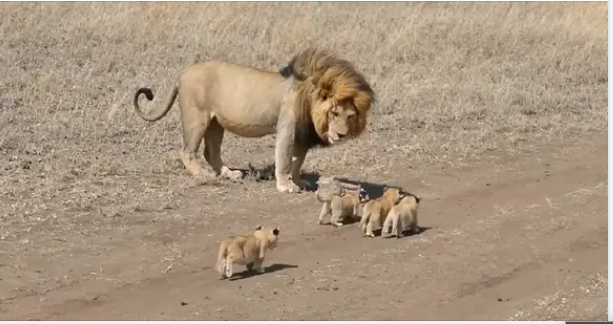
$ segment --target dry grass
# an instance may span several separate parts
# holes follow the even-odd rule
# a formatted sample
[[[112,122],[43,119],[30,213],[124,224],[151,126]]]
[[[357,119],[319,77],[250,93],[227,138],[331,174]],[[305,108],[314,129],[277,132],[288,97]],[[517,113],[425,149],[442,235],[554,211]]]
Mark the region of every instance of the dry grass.
[[[350,60],[367,76],[378,96],[368,133],[351,145],[309,154],[306,169],[350,175],[373,173],[383,178],[395,170],[418,167],[433,162],[459,165],[489,150],[514,151],[537,146],[554,137],[574,137],[607,130],[607,3],[220,3],[63,3],[0,3],[0,156],[0,240],[16,252],[39,234],[39,246],[67,234],[77,238],[94,235],[105,225],[121,229],[143,219],[121,217],[139,210],[158,211],[175,208],[173,200],[185,190],[197,186],[175,159],[182,144],[178,109],[174,108],[167,118],[155,124],[144,123],[132,110],[131,99],[137,87],[152,86],[159,99],[163,99],[183,68],[198,60],[220,59],[276,70],[285,65],[294,53],[310,45],[329,49]],[[224,144],[224,157],[231,166],[264,165],[273,161],[272,138],[244,139],[228,134]],[[227,189],[223,182],[206,190],[209,197],[221,198]],[[168,216],[156,216],[160,222],[173,222]],[[40,253],[56,253],[49,244]],[[379,145],[383,139],[392,145]],[[0,259],[8,252],[2,248]],[[161,100],[154,101],[159,110]]]
[[[567,287],[566,282],[559,284],[554,294],[537,299],[533,308],[526,311],[520,311],[507,320],[523,321],[527,320],[550,321],[607,321],[607,305],[606,301],[608,289],[608,279],[607,274],[597,273],[592,275],[588,275],[577,283],[571,287]]]

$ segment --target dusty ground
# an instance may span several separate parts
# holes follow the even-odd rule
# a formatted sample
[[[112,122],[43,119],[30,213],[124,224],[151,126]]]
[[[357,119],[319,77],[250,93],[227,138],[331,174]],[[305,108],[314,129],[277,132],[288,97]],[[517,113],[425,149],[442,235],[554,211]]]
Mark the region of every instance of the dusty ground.
[[[226,3],[2,3],[0,11],[0,123],[0,319],[198,319],[289,320],[372,319],[605,320],[607,312],[607,83],[607,3],[363,3],[357,4],[317,3],[232,4]],[[285,195],[276,192],[274,182],[246,179],[242,185],[220,181],[205,186],[189,177],[176,159],[181,142],[177,108],[157,124],[146,124],[131,110],[131,97],[138,86],[151,86],[162,99],[182,68],[195,61],[214,57],[276,70],[307,44],[328,48],[353,61],[368,77],[379,97],[367,134],[350,145],[309,153],[305,171],[340,175],[366,183],[376,191],[382,183],[400,185],[424,198],[419,216],[425,232],[402,239],[362,238],[353,224],[341,229],[316,225],[319,206],[312,193]],[[280,225],[282,241],[268,261],[268,273],[236,280],[220,280],[212,269],[219,241],[227,235],[247,232],[257,224]],[[224,143],[224,157],[233,167],[265,166],[273,160],[272,138],[249,140],[228,135]]]

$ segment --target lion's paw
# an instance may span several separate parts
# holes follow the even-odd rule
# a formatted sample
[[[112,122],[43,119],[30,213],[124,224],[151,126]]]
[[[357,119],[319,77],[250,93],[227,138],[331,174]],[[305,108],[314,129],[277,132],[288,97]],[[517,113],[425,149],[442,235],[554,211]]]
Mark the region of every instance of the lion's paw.
[[[221,173],[222,176],[229,179],[233,181],[238,181],[242,179],[243,177],[243,173],[239,170],[230,170],[229,168],[225,167],[223,167]]]
[[[308,181],[300,179],[294,179],[293,181],[301,190],[305,190],[309,188],[310,187],[310,183]]]
[[[277,183],[277,189],[279,192],[286,193],[300,193],[301,191],[300,187],[299,187],[294,183],[290,181],[283,183]]]

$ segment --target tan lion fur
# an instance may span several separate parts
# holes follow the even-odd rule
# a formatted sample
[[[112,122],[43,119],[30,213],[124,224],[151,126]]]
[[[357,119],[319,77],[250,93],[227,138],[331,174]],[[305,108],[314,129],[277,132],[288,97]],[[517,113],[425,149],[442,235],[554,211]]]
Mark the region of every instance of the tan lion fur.
[[[196,159],[197,151],[204,138],[204,158],[216,174],[233,179],[242,178],[242,172],[228,169],[221,157],[221,148],[224,132],[229,131],[241,137],[259,137],[276,133],[275,156],[276,187],[281,192],[299,192],[308,184],[300,179],[300,170],[310,149],[316,146],[329,146],[360,135],[366,128],[369,110],[374,102],[374,93],[362,75],[347,61],[321,50],[310,48],[298,53],[279,73],[227,62],[211,61],[196,64],[185,70],[173,90],[164,110],[154,116],[145,116],[138,104],[139,95],[144,94],[148,100],[154,100],[153,92],[148,88],[139,88],[134,95],[134,110],[143,119],[152,122],[164,118],[178,96],[182,119],[184,146],[180,154],[181,160],[188,171],[195,175],[205,172]]]
[[[368,111],[375,100],[373,91],[370,86],[349,61],[338,58],[326,51],[309,48],[295,56],[285,69],[289,69],[297,80],[308,81],[299,91],[303,93],[301,97],[301,106],[299,110],[302,114],[301,119],[305,121],[313,120],[318,132],[326,129],[325,120],[326,110],[310,109],[313,96],[329,100],[333,106],[346,101],[351,101],[357,109],[357,127],[350,130],[350,135],[356,137],[360,135],[366,127],[368,119]],[[288,73],[287,70],[280,73]]]
[[[353,185],[348,183],[344,183],[333,177],[321,177],[318,182],[318,188],[316,192],[316,196],[319,201],[323,203],[321,211],[318,220],[318,225],[326,225],[322,218],[331,213],[330,224],[337,227],[343,226],[343,221],[345,217],[359,217],[360,209],[369,199],[368,193],[359,185]]]
[[[258,225],[252,234],[246,235],[239,235],[231,236],[223,240],[220,245],[216,266],[217,271],[225,278],[230,278],[233,274],[233,264],[245,265],[248,271],[255,270],[259,273],[264,273],[263,264],[267,251],[272,250],[277,246],[279,232],[279,228],[266,228]]]
[[[387,237],[396,236],[396,238],[400,238],[404,236],[403,232],[408,228],[413,235],[419,233],[418,219],[417,215],[420,201],[420,197],[413,195],[408,195],[403,197],[398,204],[391,208],[384,222],[382,229],[382,236]],[[389,231],[391,226],[391,232]]]
[[[360,222],[358,227],[367,237],[374,237],[373,231],[381,227],[392,207],[399,203],[400,201],[406,194],[402,189],[389,187],[385,189],[382,196],[368,202],[364,205]]]

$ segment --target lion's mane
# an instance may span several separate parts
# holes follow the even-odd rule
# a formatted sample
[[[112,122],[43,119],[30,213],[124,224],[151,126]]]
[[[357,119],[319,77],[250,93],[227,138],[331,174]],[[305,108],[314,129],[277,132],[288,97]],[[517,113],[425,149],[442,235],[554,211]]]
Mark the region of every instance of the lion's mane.
[[[280,70],[281,75],[286,78],[294,77],[298,96],[297,112],[299,120],[295,135],[297,144],[310,147],[317,146],[329,146],[320,137],[328,129],[328,112],[332,106],[351,99],[356,108],[357,116],[356,122],[349,132],[348,137],[355,138],[362,134],[366,127],[368,119],[368,113],[375,100],[374,92],[361,73],[356,71],[355,67],[348,61],[337,57],[327,51],[313,48],[309,48],[294,56],[290,61],[287,66]],[[333,105],[325,108],[314,108],[313,103],[322,100],[329,100]]]

